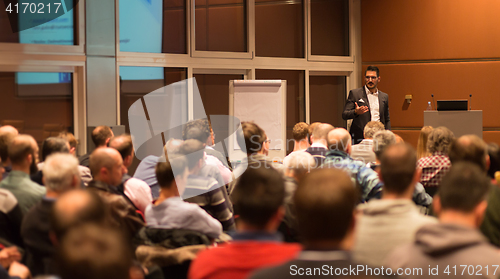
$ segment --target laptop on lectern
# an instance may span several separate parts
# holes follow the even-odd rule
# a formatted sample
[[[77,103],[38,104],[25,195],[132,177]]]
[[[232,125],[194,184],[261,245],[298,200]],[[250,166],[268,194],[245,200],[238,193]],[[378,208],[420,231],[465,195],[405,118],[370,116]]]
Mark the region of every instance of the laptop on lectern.
[[[464,111],[468,110],[468,100],[438,100],[437,103],[437,111]]]

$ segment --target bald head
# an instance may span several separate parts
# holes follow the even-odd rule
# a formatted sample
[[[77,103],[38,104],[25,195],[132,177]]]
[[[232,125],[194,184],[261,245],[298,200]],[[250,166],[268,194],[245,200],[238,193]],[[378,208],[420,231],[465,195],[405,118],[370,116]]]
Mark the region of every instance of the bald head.
[[[13,126],[7,125],[0,127],[0,159],[5,163],[8,159],[8,147],[12,140],[19,134],[17,128],[16,130]]]
[[[313,143],[318,141],[322,141],[326,143],[327,139],[328,133],[334,129],[334,128],[332,125],[324,123],[320,123],[322,124],[318,124],[314,129],[312,133],[313,141]]]
[[[350,152],[351,142],[351,137],[349,133],[346,129],[342,128],[337,128],[333,130],[331,130],[328,134],[328,136],[327,141],[329,150],[337,150],[342,151],[348,153]]]
[[[104,222],[107,213],[107,209],[104,203],[98,195],[90,191],[80,190],[73,190],[63,194],[55,203],[51,215],[51,225],[58,239],[71,227],[86,222]]]
[[[126,173],[126,169],[123,164],[123,160],[120,154],[116,149],[107,147],[102,147],[95,149],[90,156],[89,163],[89,167],[94,178],[94,180],[99,181],[106,183],[110,185],[116,186],[120,184],[123,174]]]
[[[28,166],[34,162],[35,164],[38,157],[38,146],[35,140],[32,136],[28,135],[18,135],[12,140],[8,148],[8,156],[12,163],[13,167],[24,167]]]

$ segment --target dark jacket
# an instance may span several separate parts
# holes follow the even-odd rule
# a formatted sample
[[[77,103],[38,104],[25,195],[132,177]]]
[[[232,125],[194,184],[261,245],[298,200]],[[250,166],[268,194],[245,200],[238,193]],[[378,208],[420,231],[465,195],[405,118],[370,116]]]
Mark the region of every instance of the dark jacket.
[[[343,120],[353,119],[350,129],[350,133],[352,136],[354,143],[355,144],[359,143],[364,137],[364,128],[367,123],[371,120],[371,114],[370,110],[363,114],[357,115],[355,112],[356,103],[360,106],[366,106],[370,109],[368,98],[365,91],[364,85],[362,88],[355,89],[350,91],[342,115]],[[379,90],[378,93],[380,122],[384,124],[386,130],[390,130],[391,128],[389,112],[388,95],[385,93]]]
[[[121,229],[128,233],[130,237],[134,237],[141,228],[144,227],[144,223],[139,213],[137,213],[133,206],[117,191],[115,187],[111,186],[99,181],[92,180],[88,185],[88,189],[98,194],[110,207],[111,217],[110,223]]]

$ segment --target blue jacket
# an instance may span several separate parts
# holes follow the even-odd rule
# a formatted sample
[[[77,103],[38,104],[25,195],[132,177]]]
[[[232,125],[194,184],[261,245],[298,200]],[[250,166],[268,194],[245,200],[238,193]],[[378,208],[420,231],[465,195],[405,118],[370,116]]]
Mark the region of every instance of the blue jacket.
[[[334,168],[345,169],[351,174],[351,178],[354,184],[360,187],[362,195],[362,202],[374,198],[380,198],[383,186],[383,182],[379,178],[377,173],[369,167],[366,166],[363,162],[354,160],[345,152],[337,150],[331,150],[326,153],[326,157],[322,168]],[[432,203],[432,197],[427,194],[423,186],[419,183],[417,183],[413,197],[413,201],[418,205],[429,207]]]

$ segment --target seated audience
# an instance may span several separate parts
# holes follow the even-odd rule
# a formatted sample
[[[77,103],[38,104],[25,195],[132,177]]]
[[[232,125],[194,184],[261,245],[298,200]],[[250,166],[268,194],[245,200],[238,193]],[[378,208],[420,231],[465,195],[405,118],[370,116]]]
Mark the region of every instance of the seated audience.
[[[233,236],[234,242],[223,244],[218,247],[200,252],[191,265],[188,278],[193,279],[202,278],[206,279],[213,278],[229,278],[233,279],[246,278],[250,272],[258,268],[282,263],[294,257],[301,248],[295,244],[283,244],[276,232],[284,213],[283,203],[284,197],[284,182],[281,174],[273,168],[250,168],[239,178],[233,194],[240,216],[238,220],[238,231]]]
[[[488,243],[478,229],[487,206],[487,196],[490,189],[490,182],[484,171],[474,164],[467,162],[459,162],[453,164],[447,175],[443,178],[434,202],[434,207],[439,219],[439,224],[425,226],[418,230],[413,243],[396,248],[386,260],[386,265],[394,270],[398,268],[421,268],[425,270],[436,267],[440,277],[444,277],[446,267],[450,266],[448,271],[453,275],[453,266],[457,265],[457,276],[460,265],[490,267],[500,262],[500,255],[495,247]],[[497,278],[498,274],[482,272],[484,278]],[[422,274],[411,273],[404,278],[420,278]]]
[[[385,130],[384,124],[378,121],[370,121],[365,125],[363,135],[364,133],[364,138],[359,144],[352,145],[351,156],[354,159],[365,163],[366,164],[371,163],[375,163],[376,159],[375,153],[373,151],[373,137],[375,133]]]
[[[94,179],[90,182],[87,189],[96,193],[103,198],[106,203],[110,206],[111,211],[115,225],[129,234],[129,237],[133,237],[144,225],[142,218],[136,211],[131,201],[126,196],[121,194],[116,188],[121,182],[123,175],[127,170],[124,166],[120,153],[115,149],[106,147],[102,147],[95,150],[90,157],[90,168]]]
[[[359,213],[356,234],[356,241],[353,251],[356,261],[373,266],[382,266],[384,258],[398,245],[412,242],[416,231],[423,225],[437,223],[435,218],[422,215],[412,200],[415,186],[420,178],[421,170],[416,168],[417,159],[414,149],[406,144],[394,144],[387,147],[382,155],[379,175],[384,185],[382,192],[382,198],[378,200],[371,200],[367,203],[358,206]]]
[[[75,189],[80,187],[80,178],[78,168],[78,162],[77,158],[69,154],[56,153],[48,157],[45,162],[43,170],[44,176],[43,175],[44,182],[47,192],[41,201],[31,208],[24,218],[21,229],[21,234],[25,244],[27,256],[26,263],[34,276],[45,274],[53,274],[53,268],[51,260],[53,255],[54,247],[49,237],[50,225],[50,214],[54,203],[60,195],[70,190]]]
[[[214,239],[218,238],[222,231],[221,223],[215,219],[197,205],[183,201],[180,197],[184,191],[188,176],[187,163],[185,157],[173,158],[172,154],[166,162],[158,162],[156,169],[156,173],[158,182],[161,188],[160,195],[154,205],[149,205],[146,209],[145,217],[148,227],[170,229],[185,229],[200,232]]]
[[[332,125],[324,123],[320,123],[310,132],[312,133],[310,137],[312,143],[310,147],[305,150],[311,154],[314,158],[316,162],[316,168],[322,165],[324,161],[328,148],[327,137],[329,132],[335,128]]]
[[[41,156],[43,161],[37,164],[38,172],[32,175],[31,174],[31,179],[35,182],[41,185],[44,185],[43,180],[43,168],[46,158],[52,154],[57,153],[70,153],[70,146],[68,142],[63,138],[49,137],[43,141],[42,145]],[[92,179],[89,167],[78,166],[79,176],[83,186],[87,186]]]
[[[12,170],[7,177],[0,182],[0,188],[10,191],[16,197],[22,213],[26,214],[30,208],[40,201],[46,192],[45,188],[36,183],[31,180],[29,175],[37,171],[38,146],[34,138],[28,135],[19,135],[12,140],[8,148],[8,156],[12,165]]]
[[[296,258],[283,264],[256,272],[251,278],[256,279],[267,278],[271,279],[280,278],[292,278],[310,275],[326,275],[318,272],[327,265],[327,275],[336,275],[330,274],[330,270],[341,269],[347,269],[357,266],[351,259],[351,255],[348,251],[352,245],[355,226],[355,206],[359,200],[359,196],[348,174],[344,171],[336,169],[320,169],[311,172],[299,185],[294,198],[301,239],[304,249]],[[361,271],[360,278],[365,274]]]
[[[147,183],[141,180],[133,177],[124,172],[122,178],[121,184],[118,186],[118,190],[131,200],[135,207],[139,210],[144,213],[147,206],[152,203],[151,189]],[[130,135],[124,134],[110,139],[109,143],[109,147],[116,149],[120,154],[122,158],[124,167],[128,169],[131,165],[134,157],[134,149]]]
[[[447,173],[451,165],[448,155],[449,147],[455,137],[452,131],[445,127],[436,127],[429,135],[427,145],[427,149],[431,156],[425,157],[418,160],[418,167],[422,169],[422,174],[420,182],[432,197],[437,191],[443,176]]]
[[[95,149],[102,147],[106,147],[110,139],[114,136],[113,132],[109,126],[102,125],[97,127],[92,131],[91,138],[95,146]],[[79,158],[80,164],[81,165],[87,167],[89,167],[90,162],[89,164],[90,153],[84,155]]]
[[[294,141],[294,148],[292,152],[286,156],[283,160],[283,164],[285,168],[288,167],[289,160],[291,155],[297,152],[302,152],[306,150],[310,145],[308,140],[309,134],[309,126],[307,123],[303,122],[298,122],[300,123],[295,124],[292,130],[292,134]],[[287,144],[288,146],[288,141]]]
[[[225,187],[219,187],[217,182],[214,178],[201,175],[201,171],[204,164],[204,148],[202,143],[197,140],[192,139],[184,141],[180,150],[180,153],[186,157],[188,166],[189,175],[186,184],[186,188],[182,196],[185,201],[197,204],[215,218],[220,221],[223,227],[224,231],[234,230],[234,220],[230,201],[227,197],[227,193]]]
[[[418,160],[425,157],[431,156],[432,155],[428,152],[427,147],[428,137],[433,128],[432,126],[424,126],[421,130],[419,136],[417,144],[417,160]]]

